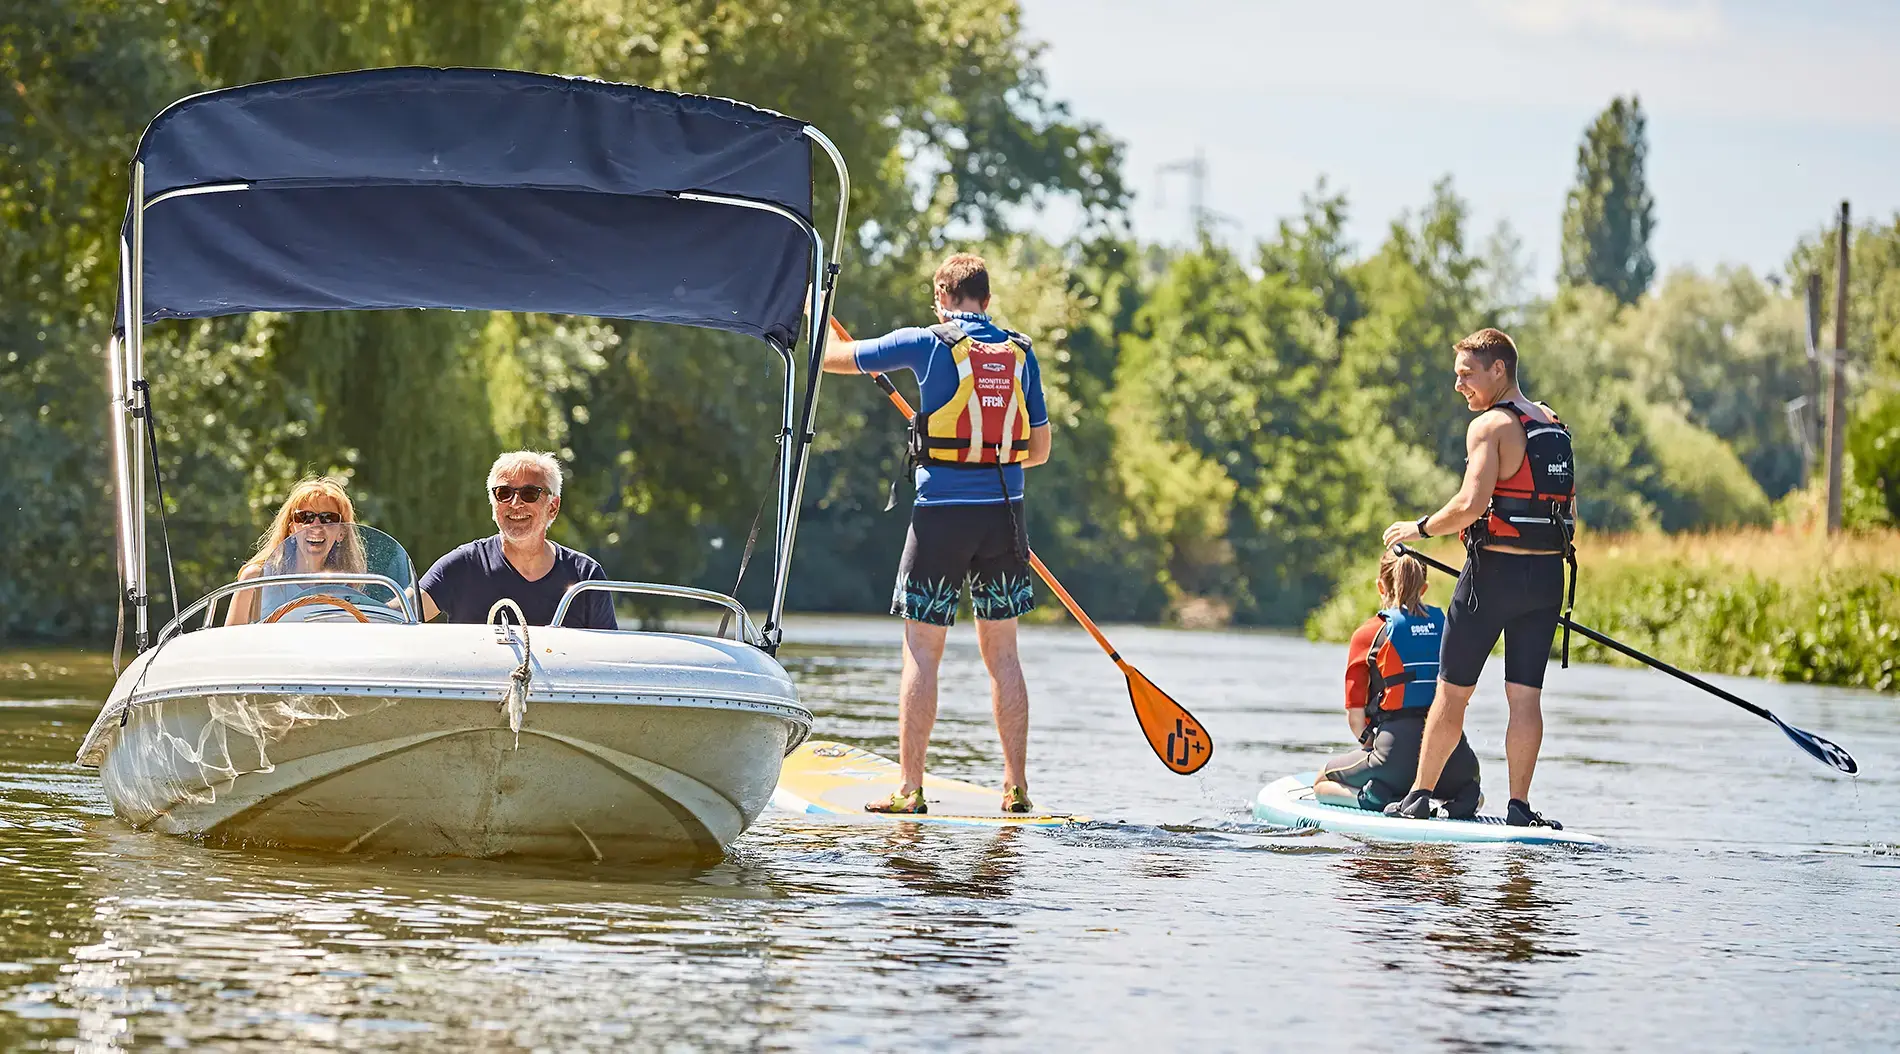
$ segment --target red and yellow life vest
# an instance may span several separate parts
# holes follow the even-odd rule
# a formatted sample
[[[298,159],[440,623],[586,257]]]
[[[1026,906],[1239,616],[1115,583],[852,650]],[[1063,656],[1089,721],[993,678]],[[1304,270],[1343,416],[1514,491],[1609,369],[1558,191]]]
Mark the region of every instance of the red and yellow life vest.
[[[949,346],[957,370],[958,386],[950,400],[933,411],[920,411],[913,425],[917,457],[926,464],[1001,465],[1019,463],[1027,459],[1030,422],[1023,384],[1028,354],[1023,342],[1013,334],[1005,342],[993,344],[977,341],[953,322],[931,327],[931,332]]]

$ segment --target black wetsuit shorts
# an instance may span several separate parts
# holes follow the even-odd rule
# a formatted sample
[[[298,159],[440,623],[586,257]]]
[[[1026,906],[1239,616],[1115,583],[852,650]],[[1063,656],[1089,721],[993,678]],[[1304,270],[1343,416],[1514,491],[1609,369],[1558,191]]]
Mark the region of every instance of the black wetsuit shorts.
[[[980,620],[1004,620],[1018,617],[1036,606],[1027,554],[1029,550],[1022,501],[1008,503],[935,505],[914,506],[892,600],[891,613],[906,619],[941,626],[952,626],[964,584],[968,581],[974,616]]]
[[[1497,640],[1504,637],[1506,682],[1541,689],[1563,602],[1565,560],[1559,555],[1528,555],[1483,550],[1467,563],[1455,587],[1442,640],[1439,679],[1454,686],[1474,687]]]
[[[1328,760],[1320,769],[1319,778],[1328,779],[1359,791],[1359,806],[1374,811],[1403,798],[1415,782],[1424,726],[1424,714],[1385,718],[1377,727],[1366,746]],[[1462,736],[1442,771],[1433,797],[1449,800],[1480,778],[1479,759]]]

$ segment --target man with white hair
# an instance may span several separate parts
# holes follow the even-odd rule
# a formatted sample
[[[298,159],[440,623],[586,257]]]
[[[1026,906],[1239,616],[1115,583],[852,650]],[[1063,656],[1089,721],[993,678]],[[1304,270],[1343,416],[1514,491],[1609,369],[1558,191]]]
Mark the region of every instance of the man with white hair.
[[[484,623],[497,600],[513,599],[530,625],[550,625],[561,598],[576,581],[607,578],[600,564],[587,555],[549,540],[546,533],[559,511],[563,473],[553,454],[515,450],[497,457],[487,477],[487,490],[498,534],[464,544],[437,560],[420,581],[423,618],[426,622],[442,612],[450,623]],[[593,591],[581,594],[569,608],[562,625],[573,628],[613,629],[617,626],[609,593]]]

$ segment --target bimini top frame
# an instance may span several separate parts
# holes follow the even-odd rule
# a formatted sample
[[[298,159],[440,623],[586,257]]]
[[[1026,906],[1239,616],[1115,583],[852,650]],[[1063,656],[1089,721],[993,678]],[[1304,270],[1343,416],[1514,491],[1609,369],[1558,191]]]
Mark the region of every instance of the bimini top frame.
[[[240,86],[189,97],[165,109],[146,130],[132,164],[131,193],[122,233],[118,320],[108,354],[121,573],[140,651],[149,639],[144,467],[151,401],[145,375],[143,323],[259,311],[437,308],[554,312],[673,323],[753,335],[777,351],[785,370],[778,462],[777,542],[771,609],[762,632],[768,651],[780,643],[784,601],[845,226],[850,176],[839,151],[821,132],[799,121],[739,102],[597,81],[500,70],[409,68],[360,71]],[[840,185],[830,256],[813,222],[813,145],[829,159]],[[809,369],[799,401],[793,349],[805,330]]]

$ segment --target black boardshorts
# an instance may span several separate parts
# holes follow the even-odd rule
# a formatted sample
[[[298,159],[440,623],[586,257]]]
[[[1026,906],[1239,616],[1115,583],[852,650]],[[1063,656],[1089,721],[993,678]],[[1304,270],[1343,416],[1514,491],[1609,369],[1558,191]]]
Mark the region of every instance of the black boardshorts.
[[[1403,798],[1415,782],[1425,721],[1423,714],[1387,718],[1376,728],[1367,746],[1330,759],[1322,765],[1318,776],[1358,790],[1360,807],[1376,811]],[[1480,778],[1479,760],[1463,736],[1445,764],[1434,792],[1434,798],[1451,799]]]
[[[1565,560],[1560,555],[1527,555],[1483,550],[1463,568],[1449,605],[1441,647],[1439,679],[1454,686],[1474,687],[1497,640],[1504,637],[1506,682],[1541,689],[1563,602]]]
[[[1028,559],[1028,546],[1023,503],[1018,500],[1008,503],[914,506],[893,595],[891,613],[909,620],[942,626],[952,626],[965,581],[969,584],[973,613],[978,620],[1004,620],[1018,617],[1036,606]]]

